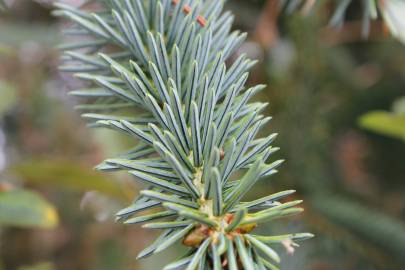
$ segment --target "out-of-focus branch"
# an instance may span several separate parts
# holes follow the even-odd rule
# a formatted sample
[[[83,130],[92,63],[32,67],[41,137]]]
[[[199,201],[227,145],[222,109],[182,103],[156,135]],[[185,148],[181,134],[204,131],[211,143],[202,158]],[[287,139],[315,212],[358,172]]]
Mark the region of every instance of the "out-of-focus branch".
[[[269,48],[273,46],[277,41],[279,37],[279,34],[277,26],[277,22],[280,12],[280,5],[279,0],[268,0],[261,14],[256,27],[254,35],[254,38],[259,44],[265,48]]]
[[[340,44],[357,42],[365,39],[362,35],[362,21],[354,21],[352,22],[346,22],[343,27],[339,29],[331,27],[326,27],[321,30],[320,34],[320,38],[323,43],[329,46],[335,46]],[[380,21],[372,21],[369,35],[366,39],[375,41],[384,39],[389,37],[389,31],[385,25],[385,24]]]

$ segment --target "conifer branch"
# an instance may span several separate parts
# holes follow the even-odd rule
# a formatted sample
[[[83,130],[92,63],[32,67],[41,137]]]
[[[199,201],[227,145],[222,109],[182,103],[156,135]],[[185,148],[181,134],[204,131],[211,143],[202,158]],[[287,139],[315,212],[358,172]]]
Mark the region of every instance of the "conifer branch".
[[[223,11],[225,0],[99,0],[89,2],[79,9],[62,3],[57,4],[55,14],[69,19],[73,24],[64,32],[68,36],[78,37],[77,41],[66,43],[61,46],[64,52],[62,71],[70,72],[87,83],[87,87],[70,92],[85,101],[78,107],[92,127],[106,127],[126,134],[134,138],[134,148],[116,157],[108,159],[97,167],[101,171],[126,170],[146,187],[133,204],[117,213],[117,220],[129,224],[145,223],[144,227],[163,230],[158,239],[138,255],[143,258],[167,249],[180,240],[191,252],[164,269],[277,269],[273,264],[279,262],[279,257],[269,245],[286,239],[290,241],[311,238],[312,234],[297,234],[281,236],[258,236],[250,233],[258,226],[275,219],[300,213],[303,209],[295,207],[302,201],[282,203],[278,201],[295,191],[285,191],[247,202],[242,201],[249,190],[260,180],[275,173],[282,161],[266,162],[278,148],[271,146],[276,134],[261,139],[256,136],[271,118],[260,114],[267,103],[249,101],[264,85],[247,87],[248,72],[255,62],[242,55],[231,65],[226,62],[244,40],[247,34],[232,30],[233,14]],[[95,5],[96,11],[90,13],[88,5]]]

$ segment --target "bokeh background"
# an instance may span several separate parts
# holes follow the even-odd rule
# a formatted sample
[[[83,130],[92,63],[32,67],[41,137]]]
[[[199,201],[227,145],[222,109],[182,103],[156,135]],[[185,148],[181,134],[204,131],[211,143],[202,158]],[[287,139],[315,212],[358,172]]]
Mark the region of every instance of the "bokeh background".
[[[365,40],[361,33],[361,8],[356,3],[349,9],[348,20],[340,29],[327,27],[333,7],[327,4],[318,6],[307,14],[301,10],[291,13],[278,11],[278,0],[231,0],[227,7],[236,13],[235,27],[248,32],[250,36],[238,52],[260,60],[251,75],[249,84],[266,83],[269,87],[256,98],[270,102],[267,113],[275,116],[266,131],[279,132],[276,144],[282,148],[277,157],[287,159],[279,173],[263,181],[249,196],[255,196],[285,189],[297,189],[296,196],[304,199],[305,213],[297,218],[274,222],[261,230],[273,233],[309,231],[317,235],[290,254],[282,247],[278,247],[283,259],[282,269],[334,270],[405,269],[405,99],[405,58],[405,44],[392,38],[381,21],[372,22],[369,38]],[[63,23],[51,15],[51,1],[6,0],[10,9],[0,15],[0,270],[95,270],[158,269],[179,254],[181,246],[145,261],[135,261],[137,253],[154,238],[154,233],[137,226],[126,226],[114,223],[114,213],[129,204],[137,191],[136,182],[125,174],[99,174],[92,169],[98,163],[131,145],[131,140],[110,131],[88,129],[85,122],[74,109],[77,101],[67,94],[77,82],[68,74],[61,74],[57,69]],[[78,5],[79,0],[67,0]]]

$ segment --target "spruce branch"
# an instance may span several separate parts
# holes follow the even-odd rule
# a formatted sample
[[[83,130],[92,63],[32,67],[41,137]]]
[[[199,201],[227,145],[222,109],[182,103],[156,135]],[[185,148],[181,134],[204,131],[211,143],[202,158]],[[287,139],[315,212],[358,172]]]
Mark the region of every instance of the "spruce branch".
[[[144,223],[143,227],[162,231],[157,240],[139,254],[137,258],[143,258],[167,249],[179,240],[190,249],[189,253],[164,269],[277,269],[272,263],[279,263],[279,257],[269,245],[286,239],[293,241],[313,237],[309,233],[277,236],[258,236],[250,233],[258,226],[275,219],[300,213],[303,209],[296,207],[302,201],[278,202],[295,191],[285,191],[247,202],[242,201],[248,191],[260,180],[275,173],[282,161],[267,162],[268,158],[279,149],[272,146],[276,133],[260,139],[256,134],[272,119],[260,113],[268,104],[249,100],[265,86],[260,85],[249,88],[245,86],[251,67],[256,63],[242,54],[232,65],[226,62],[246,37],[245,33],[231,31],[233,16],[230,12],[223,12],[224,0],[99,0],[89,2],[78,8],[61,3],[56,4],[55,14],[69,19],[73,24],[63,32],[68,36],[74,36],[76,41],[62,45],[64,63],[60,70],[72,73],[88,84],[86,88],[73,90],[70,94],[84,99],[84,104],[77,106],[92,127],[105,127],[124,133],[134,138],[134,148],[97,166],[100,171],[126,170],[145,187],[133,204],[117,213],[117,220],[129,224]],[[91,12],[87,5],[92,5],[96,11]]]

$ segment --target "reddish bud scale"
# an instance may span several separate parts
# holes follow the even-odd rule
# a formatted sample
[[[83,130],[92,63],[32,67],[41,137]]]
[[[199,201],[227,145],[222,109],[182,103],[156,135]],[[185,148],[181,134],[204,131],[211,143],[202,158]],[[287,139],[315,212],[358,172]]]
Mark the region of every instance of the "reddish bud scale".
[[[225,157],[225,153],[223,149],[221,149],[220,152],[220,160],[223,160]]]
[[[210,228],[205,225],[201,225],[192,231],[184,238],[183,243],[185,246],[194,247],[198,247],[210,234]]]
[[[191,7],[190,6],[186,4],[186,5],[183,6],[183,12],[187,14],[189,14],[191,11]]]
[[[205,18],[203,16],[199,15],[197,18],[197,22],[203,27],[205,27],[207,22]]]

